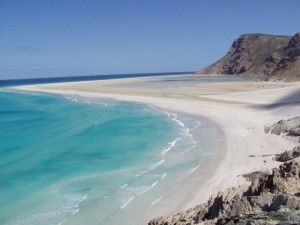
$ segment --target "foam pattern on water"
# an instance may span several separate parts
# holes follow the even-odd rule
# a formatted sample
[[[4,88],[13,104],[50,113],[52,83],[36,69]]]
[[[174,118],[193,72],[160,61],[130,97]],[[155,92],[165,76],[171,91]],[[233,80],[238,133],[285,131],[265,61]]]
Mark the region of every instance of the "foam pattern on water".
[[[157,204],[172,188],[181,179],[194,171],[201,162],[201,146],[194,139],[190,131],[201,126],[201,122],[188,118],[179,118],[176,114],[163,111],[152,106],[114,101],[104,99],[84,98],[76,96],[61,96],[14,91],[10,89],[0,90],[0,138],[1,142],[0,153],[1,157],[0,166],[0,203],[2,207],[0,214],[0,224],[116,224],[120,224],[125,217],[133,213],[142,215],[149,207]],[[131,224],[138,224],[138,219],[132,218]]]

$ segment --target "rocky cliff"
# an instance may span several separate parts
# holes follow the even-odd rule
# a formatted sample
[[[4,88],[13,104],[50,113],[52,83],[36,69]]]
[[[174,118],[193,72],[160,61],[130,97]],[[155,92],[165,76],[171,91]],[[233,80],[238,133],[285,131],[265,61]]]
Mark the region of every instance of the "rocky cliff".
[[[260,34],[244,34],[234,41],[228,53],[218,61],[210,66],[196,73],[197,74],[217,74],[240,75],[265,75],[266,79],[279,80],[288,80],[286,81],[300,80],[300,32],[293,36],[284,36]]]

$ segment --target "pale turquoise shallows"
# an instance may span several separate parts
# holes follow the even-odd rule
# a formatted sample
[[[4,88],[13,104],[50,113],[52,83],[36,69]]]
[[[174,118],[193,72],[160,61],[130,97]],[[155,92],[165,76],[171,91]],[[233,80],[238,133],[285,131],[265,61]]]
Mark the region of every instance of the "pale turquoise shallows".
[[[142,215],[152,205],[157,204],[161,198],[173,188],[178,181],[189,174],[204,159],[201,155],[199,144],[195,141],[189,131],[201,126],[199,121],[187,118],[178,119],[176,115],[159,110],[147,105],[96,99],[90,99],[71,96],[61,96],[33,93],[24,93],[2,88],[0,96],[0,224],[31,224],[35,225],[64,224],[99,224],[106,225],[111,224],[120,225],[126,216],[132,225],[139,223],[138,216],[129,219],[128,215]]]

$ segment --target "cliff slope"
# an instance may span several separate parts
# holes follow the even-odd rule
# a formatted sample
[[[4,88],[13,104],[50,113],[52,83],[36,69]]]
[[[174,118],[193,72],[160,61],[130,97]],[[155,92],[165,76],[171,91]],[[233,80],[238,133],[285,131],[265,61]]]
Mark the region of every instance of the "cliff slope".
[[[234,41],[228,53],[218,61],[210,66],[196,73],[197,74],[217,74],[240,75],[251,75],[256,74],[261,75],[265,75],[267,79],[278,80],[285,80],[289,81],[300,80],[300,34],[299,32],[292,36],[284,36],[260,34],[244,34]]]

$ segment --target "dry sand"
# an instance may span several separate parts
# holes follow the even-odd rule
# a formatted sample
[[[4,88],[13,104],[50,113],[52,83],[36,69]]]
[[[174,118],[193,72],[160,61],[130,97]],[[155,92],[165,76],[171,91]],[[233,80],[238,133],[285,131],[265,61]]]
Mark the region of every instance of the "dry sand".
[[[172,193],[151,208],[145,218],[145,222],[156,216],[173,214],[208,200],[209,196],[230,187],[248,184],[240,175],[258,170],[263,171],[276,167],[278,163],[272,160],[274,154],[292,149],[298,142],[294,139],[264,133],[264,126],[273,124],[279,120],[300,116],[300,83],[270,83],[249,81],[243,82],[213,82],[203,83],[197,78],[186,81],[185,77],[176,76],[176,81],[169,81],[162,77],[148,78],[136,78],[112,80],[54,84],[23,86],[17,89],[72,95],[78,95],[90,97],[112,98],[127,101],[141,102],[154,105],[166,110],[188,113],[197,116],[208,117],[219,125],[224,134],[224,140],[220,149],[224,152],[222,159],[218,158],[207,163],[206,167],[200,168],[179,183]]]

